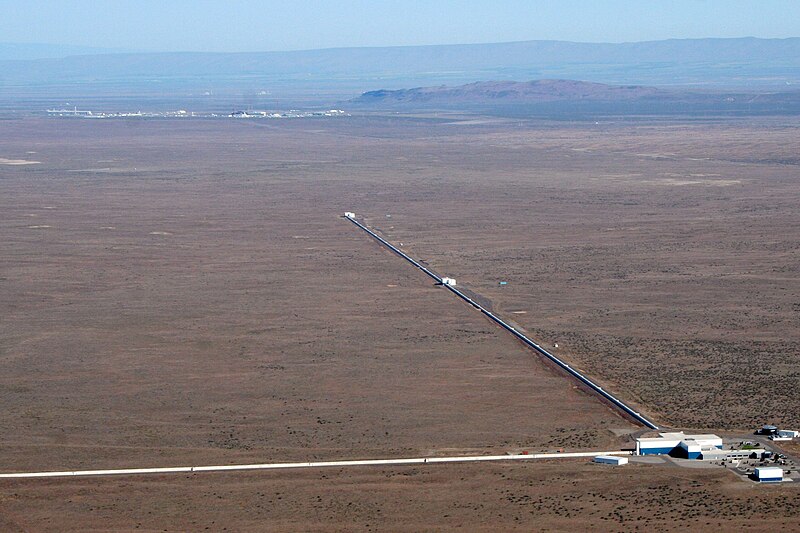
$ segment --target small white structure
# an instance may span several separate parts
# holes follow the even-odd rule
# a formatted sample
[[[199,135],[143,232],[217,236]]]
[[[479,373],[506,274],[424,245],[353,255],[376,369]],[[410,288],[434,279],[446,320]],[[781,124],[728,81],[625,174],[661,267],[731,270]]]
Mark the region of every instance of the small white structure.
[[[454,278],[444,277],[442,279],[442,284],[445,285],[452,286],[456,286],[456,281]]]
[[[791,439],[800,437],[800,432],[796,431],[788,430],[777,430],[776,435],[778,437]]]
[[[754,473],[755,479],[760,482],[783,482],[783,469],[779,467],[756,467]]]
[[[629,460],[627,457],[613,456],[596,456],[593,460],[594,462],[603,464],[607,464],[615,466],[619,466],[623,465],[628,464]]]
[[[344,216],[348,218],[353,219],[355,218],[355,213],[353,212],[346,212],[345,211]]]

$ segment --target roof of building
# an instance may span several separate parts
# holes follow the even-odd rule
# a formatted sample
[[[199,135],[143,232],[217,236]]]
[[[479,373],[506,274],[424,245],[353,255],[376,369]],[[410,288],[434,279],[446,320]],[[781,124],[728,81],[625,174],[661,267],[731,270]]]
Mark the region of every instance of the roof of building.
[[[641,443],[656,443],[666,441],[685,441],[721,440],[719,436],[712,434],[707,434],[687,435],[682,432],[665,432],[663,433],[659,433],[659,437],[642,437],[635,440]]]

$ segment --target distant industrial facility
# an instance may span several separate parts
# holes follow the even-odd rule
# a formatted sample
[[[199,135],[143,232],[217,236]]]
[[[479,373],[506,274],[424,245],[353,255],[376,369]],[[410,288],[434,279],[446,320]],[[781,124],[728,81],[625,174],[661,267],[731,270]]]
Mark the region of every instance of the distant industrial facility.
[[[48,115],[55,116],[78,116],[89,117],[93,115],[93,112],[89,110],[79,110],[76,106],[72,109],[68,109],[64,108],[60,109],[47,109]]]

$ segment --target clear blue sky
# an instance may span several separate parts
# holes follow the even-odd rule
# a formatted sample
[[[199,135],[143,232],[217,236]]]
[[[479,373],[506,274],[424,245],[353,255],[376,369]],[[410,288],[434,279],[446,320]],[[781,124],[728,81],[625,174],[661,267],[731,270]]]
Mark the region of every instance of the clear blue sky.
[[[277,1],[263,0],[0,0],[0,42],[32,42],[146,50],[249,51],[284,50],[334,47],[493,42],[546,39],[592,42],[615,42],[701,37],[800,37],[800,0],[453,0],[293,0]]]

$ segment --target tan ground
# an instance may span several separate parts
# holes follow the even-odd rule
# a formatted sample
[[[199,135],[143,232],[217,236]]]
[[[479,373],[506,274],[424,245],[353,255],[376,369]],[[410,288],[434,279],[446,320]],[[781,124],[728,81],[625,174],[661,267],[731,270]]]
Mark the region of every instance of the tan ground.
[[[515,320],[541,341],[559,344],[559,353],[668,424],[682,427],[751,429],[766,421],[800,428],[800,216],[799,131],[777,120],[771,123],[637,126],[620,124],[455,135],[419,148],[418,162],[437,154],[450,167],[421,173],[432,181],[418,187],[436,200],[367,206],[368,221],[384,229],[389,237],[493,301],[496,309]],[[381,213],[394,210],[390,228]],[[659,157],[639,155],[658,146]],[[676,187],[675,175],[689,177]]]
[[[167,477],[68,480],[28,483],[1,483],[0,523],[6,531],[412,531],[464,530],[469,531],[686,531],[758,531],[795,530],[800,514],[796,486],[761,486],[740,481],[722,470],[695,470],[641,466],[616,468],[569,461],[521,465],[482,464],[393,469],[372,468],[310,472],[185,475]]]
[[[41,165],[6,168],[0,181],[0,400],[0,469],[12,470],[371,457],[620,446],[612,431],[633,427],[338,216],[351,209],[416,255],[491,299],[490,303],[634,403],[668,424],[743,428],[768,420],[797,422],[798,236],[797,131],[782,124],[667,125],[441,124],[422,119],[354,119],[346,121],[300,121],[275,124],[216,121],[0,121],[0,152],[13,157],[35,149]],[[353,472],[2,483],[0,513],[10,529],[204,529],[400,529],[579,527],[588,524],[609,529],[674,525],[688,513],[697,527],[783,524],[796,519],[797,491],[790,487],[760,489],[725,473],[636,466],[618,471],[571,462],[550,465],[483,465]],[[655,508],[660,522],[643,522]],[[293,505],[277,504],[275,491]]]

